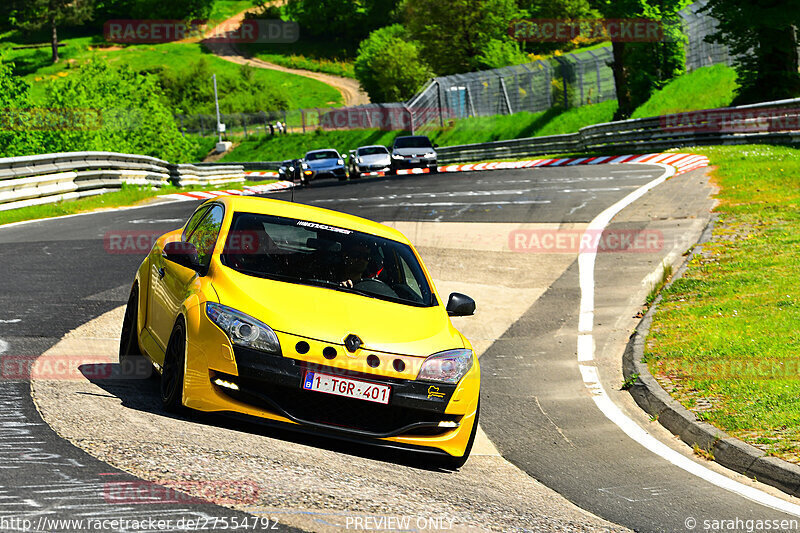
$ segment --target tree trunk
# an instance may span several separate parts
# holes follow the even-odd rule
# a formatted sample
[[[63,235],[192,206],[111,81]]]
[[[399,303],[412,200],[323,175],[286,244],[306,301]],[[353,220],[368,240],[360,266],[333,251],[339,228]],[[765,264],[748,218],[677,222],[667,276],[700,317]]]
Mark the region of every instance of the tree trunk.
[[[625,42],[612,41],[613,61],[611,65],[614,78],[618,108],[614,116],[614,120],[626,119],[633,113],[628,77],[627,68],[625,65]]]
[[[52,30],[51,46],[52,50],[52,62],[56,64],[59,60],[58,51],[58,42],[57,29],[55,17],[52,17],[50,21]]]
[[[771,28],[767,31],[759,31],[759,59],[756,85],[753,89],[753,94],[759,96],[761,101],[788,98],[795,96],[800,86],[800,77],[798,73],[798,61],[797,40],[795,29],[791,26],[783,28]]]

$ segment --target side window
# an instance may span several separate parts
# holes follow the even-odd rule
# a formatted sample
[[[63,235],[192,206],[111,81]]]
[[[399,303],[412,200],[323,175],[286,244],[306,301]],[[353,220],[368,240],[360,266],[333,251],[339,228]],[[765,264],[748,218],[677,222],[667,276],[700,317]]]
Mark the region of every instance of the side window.
[[[206,267],[209,265],[214,246],[221,229],[224,212],[222,206],[216,205],[209,209],[205,217],[197,224],[196,228],[190,235],[188,242],[195,245],[197,249],[199,261],[201,266]]]
[[[186,225],[182,236],[182,240],[186,241],[188,237],[192,232],[208,210],[209,206],[201,206],[192,216]]]

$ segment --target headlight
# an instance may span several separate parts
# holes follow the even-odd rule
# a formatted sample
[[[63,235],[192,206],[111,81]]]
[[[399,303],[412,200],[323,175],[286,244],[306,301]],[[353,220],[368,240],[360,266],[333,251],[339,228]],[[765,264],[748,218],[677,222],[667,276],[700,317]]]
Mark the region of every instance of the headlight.
[[[473,354],[472,350],[464,349],[455,349],[438,353],[430,356],[423,362],[417,379],[457,384],[471,368],[473,363]]]
[[[305,169],[309,168],[308,164],[304,163],[302,163],[301,166],[304,170]]]
[[[344,163],[343,159],[338,159],[337,162],[337,164],[341,165],[345,164]]]
[[[272,353],[280,353],[280,345],[276,334],[270,327],[254,318],[224,305],[206,302],[206,313],[209,318],[226,333],[233,344],[261,351]]]
[[[432,152],[431,153],[427,153],[422,157],[430,159],[431,158],[435,158],[436,156],[436,154]]]
[[[401,155],[396,154],[392,154],[391,158],[392,157],[394,159],[403,159],[403,156]]]

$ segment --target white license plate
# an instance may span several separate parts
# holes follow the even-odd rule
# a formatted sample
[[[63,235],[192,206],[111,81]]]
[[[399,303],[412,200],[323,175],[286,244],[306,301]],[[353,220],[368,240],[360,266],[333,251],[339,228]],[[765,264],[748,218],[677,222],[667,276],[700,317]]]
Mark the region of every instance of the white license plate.
[[[377,384],[359,380],[315,372],[307,372],[303,384],[303,389],[369,401],[377,403],[388,404],[391,391],[391,386]]]

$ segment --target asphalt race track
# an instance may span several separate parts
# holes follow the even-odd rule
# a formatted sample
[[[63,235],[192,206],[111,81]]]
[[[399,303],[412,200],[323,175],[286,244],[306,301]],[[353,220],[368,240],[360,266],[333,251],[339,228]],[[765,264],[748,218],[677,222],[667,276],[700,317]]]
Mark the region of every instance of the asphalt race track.
[[[280,519],[279,529],[338,530],[349,511],[384,516],[415,512],[412,498],[439,509],[459,491],[473,495],[453,503],[453,510],[498,506],[499,511],[483,510],[452,526],[457,530],[597,531],[601,530],[678,531],[703,530],[703,520],[790,520],[798,517],[758,504],[677,467],[632,439],[598,409],[582,377],[576,356],[580,291],[577,250],[542,250],[532,238],[555,229],[573,236],[605,209],[665,171],[656,165],[600,165],[380,178],[344,183],[322,183],[294,193],[294,201],[343,211],[398,226],[414,241],[443,293],[465,285],[489,303],[491,314],[473,317],[472,327],[481,351],[483,426],[491,452],[471,458],[461,473],[429,472],[407,457],[382,457],[380,452],[209,417],[176,420],[158,411],[152,386],[105,386],[77,380],[65,385],[34,384],[34,399],[28,379],[15,379],[8,365],[43,355],[75,329],[124,305],[132,276],[147,249],[124,254],[109,250],[109,235],[127,232],[163,232],[180,226],[198,203],[176,202],[0,227],[0,346],[3,364],[0,399],[0,531],[32,530],[44,518],[162,518],[176,531],[192,519],[214,531],[213,520]],[[600,381],[614,403],[630,418],[677,452],[692,458],[691,451],[642,414],[621,387],[621,352],[648,288],[644,282],[668,255],[673,261],[692,244],[707,220],[710,189],[700,170],[668,180],[625,209],[613,221],[608,231],[644,231],[661,236],[662,246],[637,253],[620,249],[598,254],[595,269],[595,352]],[[257,458],[275,484],[263,489],[282,494],[284,512],[270,499],[255,511],[187,499],[165,504],[115,499],[109,488],[119,483],[138,483],[134,473],[150,480],[168,478],[175,470],[203,470],[204,460],[214,461],[212,448],[188,449],[204,433],[233,438],[271,452]],[[363,494],[355,508],[331,496],[347,490],[348,478],[377,502],[370,510]],[[778,492],[694,457],[704,467],[774,495]],[[572,509],[536,480],[594,516]],[[292,470],[282,467],[279,453],[291,459]],[[122,419],[142,421],[140,427],[120,423]],[[511,480],[505,493],[498,473]],[[270,195],[288,201],[291,192]],[[107,405],[115,417],[102,418]],[[503,285],[505,292],[492,292],[493,285]],[[125,531],[155,530],[145,525]],[[97,412],[80,406],[103,405]],[[47,531],[71,531],[51,525]],[[303,464],[305,453],[315,461]],[[323,504],[316,495],[330,496]]]

